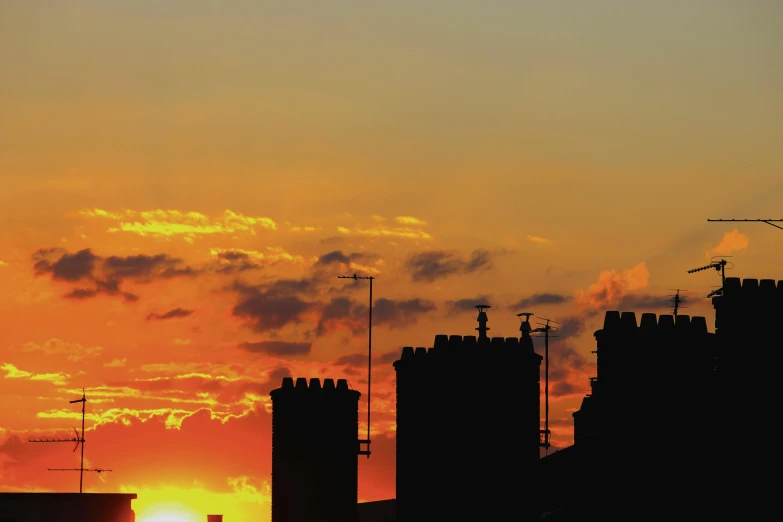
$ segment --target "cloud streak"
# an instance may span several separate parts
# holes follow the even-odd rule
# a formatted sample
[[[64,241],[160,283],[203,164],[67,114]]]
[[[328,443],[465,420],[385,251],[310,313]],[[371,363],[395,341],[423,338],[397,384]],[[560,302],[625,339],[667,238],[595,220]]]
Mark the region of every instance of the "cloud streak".
[[[492,257],[497,253],[482,249],[473,251],[468,259],[464,260],[460,258],[452,251],[428,251],[411,254],[405,262],[405,266],[409,271],[414,282],[433,282],[457,274],[468,274],[483,270],[489,270],[492,266]]]
[[[187,317],[191,315],[194,311],[180,308],[176,308],[162,314],[154,313],[149,313],[146,318],[147,321],[156,321],[174,319]]]
[[[257,217],[249,216],[226,209],[221,216],[210,216],[197,212],[186,212],[177,210],[157,209],[144,211],[126,210],[119,212],[112,212],[97,208],[80,210],[76,213],[83,217],[104,219],[119,222],[117,226],[108,227],[108,232],[126,232],[144,236],[167,238],[180,236],[191,241],[200,236],[249,234],[256,235],[258,229],[274,230],[278,228],[277,223],[269,217]]]
[[[522,299],[511,305],[509,309],[514,310],[539,305],[553,305],[566,303],[572,299],[572,297],[567,295],[550,293],[538,293]]]
[[[19,369],[11,363],[5,363],[0,366],[0,369],[6,372],[4,379],[25,379],[33,381],[46,381],[56,385],[65,385],[70,377],[70,375],[61,372],[53,373],[35,373]]]
[[[80,344],[67,342],[56,338],[52,338],[40,344],[31,342],[11,347],[12,350],[17,350],[23,352],[40,352],[46,355],[65,355],[68,360],[74,362],[97,357],[101,355],[103,348],[99,346],[84,346]]]
[[[306,355],[310,353],[312,344],[308,342],[290,342],[275,340],[268,340],[270,341],[244,342],[239,345],[239,348],[250,353],[258,353],[283,357]]]

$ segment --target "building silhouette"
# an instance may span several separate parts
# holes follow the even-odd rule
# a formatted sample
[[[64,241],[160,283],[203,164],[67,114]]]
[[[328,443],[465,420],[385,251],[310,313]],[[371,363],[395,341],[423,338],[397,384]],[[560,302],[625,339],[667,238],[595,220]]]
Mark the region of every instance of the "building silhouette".
[[[431,348],[406,346],[395,363],[397,408],[396,499],[365,503],[352,512],[348,505],[357,499],[358,392],[345,399],[335,399],[342,413],[335,415],[319,386],[289,379],[273,394],[273,521],[332,520],[316,510],[347,514],[341,520],[368,522],[414,522],[434,520],[657,521],[662,520],[759,519],[762,513],[775,511],[773,485],[780,457],[772,440],[761,459],[752,453],[752,443],[772,433],[778,368],[774,361],[781,344],[777,323],[783,315],[783,281],[728,278],[712,300],[715,311],[715,332],[709,332],[707,318],[698,316],[606,311],[601,328],[595,332],[597,372],[579,410],[573,413],[574,444],[540,458],[540,356],[534,350],[529,324],[522,323],[520,338],[489,337],[486,307],[479,306],[477,336],[436,335]],[[316,426],[326,425],[331,421],[331,435],[317,436]],[[333,471],[324,475],[314,471],[326,467]],[[302,502],[290,503],[291,494]]]
[[[124,494],[116,493],[55,493],[47,492],[25,493],[10,493],[2,492],[0,496],[0,521],[5,522],[135,522],[135,514],[131,507],[132,500],[137,498],[137,494],[133,493]]]
[[[771,505],[771,484],[759,467],[771,472],[777,467],[777,452],[772,446],[763,462],[752,456],[746,443],[767,430],[753,431],[761,425],[771,429],[770,411],[778,392],[773,386],[776,367],[763,354],[763,350],[781,347],[776,321],[783,311],[783,281],[728,278],[712,302],[715,309],[715,333],[708,333],[705,317],[642,314],[639,325],[633,312],[606,311],[603,328],[596,331],[597,377],[591,380],[591,393],[584,398],[580,410],[574,413],[574,444],[541,460],[542,480],[552,485],[540,498],[545,520],[701,520],[711,518],[742,520],[755,519],[757,513],[778,509]]]
[[[271,392],[272,404],[272,522],[357,522],[358,467],[358,404],[360,392],[349,389],[346,379],[324,379],[323,386],[319,379],[297,378],[295,384],[293,378],[283,378],[281,387]]]
[[[397,411],[396,452],[396,512],[398,521],[411,522],[438,520],[498,520],[510,517],[516,520],[538,520],[535,485],[539,452],[540,412],[540,365],[542,357],[534,352],[529,326],[522,330],[522,338],[488,337],[486,307],[481,306],[478,318],[478,336],[436,335],[432,348],[404,346],[399,360],[395,362]]]

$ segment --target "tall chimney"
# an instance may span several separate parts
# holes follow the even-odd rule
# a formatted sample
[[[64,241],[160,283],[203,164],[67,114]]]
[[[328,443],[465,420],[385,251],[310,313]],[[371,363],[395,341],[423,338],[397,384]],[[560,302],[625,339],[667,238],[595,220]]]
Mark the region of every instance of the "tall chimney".
[[[486,310],[491,307],[488,305],[476,305],[476,307],[479,311],[477,319],[479,325],[476,329],[479,333],[477,341],[480,342],[485,342],[489,341],[489,339],[486,332],[490,329],[487,325],[488,320]]]

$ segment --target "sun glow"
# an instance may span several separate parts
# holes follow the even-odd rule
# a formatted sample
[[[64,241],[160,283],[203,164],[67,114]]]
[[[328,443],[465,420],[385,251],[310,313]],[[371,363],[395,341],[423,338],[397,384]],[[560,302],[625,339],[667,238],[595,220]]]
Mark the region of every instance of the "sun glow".
[[[188,487],[165,485],[156,486],[125,484],[119,486],[120,492],[138,494],[132,504],[132,508],[136,514],[136,522],[206,522],[208,513],[219,513],[232,522],[269,522],[271,513],[271,489],[268,483],[244,476],[226,477],[226,485],[218,491],[208,489],[204,484],[195,481]]]
[[[182,504],[174,502],[168,502],[164,503],[157,503],[148,507],[144,512],[139,514],[137,518],[137,522],[200,522],[200,520],[194,512]]]

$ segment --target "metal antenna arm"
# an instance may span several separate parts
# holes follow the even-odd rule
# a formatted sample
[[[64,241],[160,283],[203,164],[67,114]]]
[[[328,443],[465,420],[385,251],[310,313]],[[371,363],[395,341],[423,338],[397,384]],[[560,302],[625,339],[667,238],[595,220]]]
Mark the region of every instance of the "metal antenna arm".
[[[718,268],[719,270],[719,265],[716,263],[709,263],[711,264],[692,269],[688,270],[687,273],[693,273],[713,268]]]
[[[783,219],[707,219],[708,222],[762,222],[770,225],[776,228],[783,230],[781,226],[774,224],[776,222],[783,222]]]

